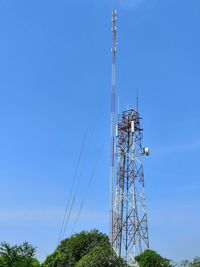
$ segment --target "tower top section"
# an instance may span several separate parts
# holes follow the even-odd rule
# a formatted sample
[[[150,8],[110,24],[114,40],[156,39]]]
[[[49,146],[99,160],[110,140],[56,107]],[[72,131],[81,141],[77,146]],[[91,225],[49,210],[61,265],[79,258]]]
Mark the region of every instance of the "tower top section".
[[[113,32],[112,41],[113,41],[112,46],[112,52],[114,55],[112,56],[115,56],[117,48],[117,25],[116,27],[117,19],[117,12],[118,11],[114,10],[112,12],[112,34]]]

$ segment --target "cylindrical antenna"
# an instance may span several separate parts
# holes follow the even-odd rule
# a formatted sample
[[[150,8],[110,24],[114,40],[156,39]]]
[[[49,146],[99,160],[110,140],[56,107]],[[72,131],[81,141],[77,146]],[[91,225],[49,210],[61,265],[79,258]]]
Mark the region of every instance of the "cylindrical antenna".
[[[117,27],[116,29],[117,14],[116,10],[113,10],[112,13],[112,63],[112,76],[111,97],[111,149],[110,170],[110,239],[111,245],[113,242],[113,224],[114,220],[113,216],[114,200],[114,143],[115,139],[114,135],[115,127],[115,98],[116,78],[116,59],[117,39]]]

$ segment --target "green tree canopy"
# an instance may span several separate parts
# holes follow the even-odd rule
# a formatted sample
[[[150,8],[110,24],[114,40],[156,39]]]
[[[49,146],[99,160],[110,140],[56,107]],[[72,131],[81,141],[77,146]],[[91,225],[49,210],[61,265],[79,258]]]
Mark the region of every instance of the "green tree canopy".
[[[36,248],[35,248],[27,242],[25,242],[21,245],[17,246],[17,245],[12,246],[8,243],[5,242],[0,245],[0,267],[38,267],[40,266],[39,262],[35,259],[35,256]]]
[[[191,262],[190,262],[187,260],[182,261],[178,266],[181,267],[200,267],[200,258],[198,257],[197,257]]]
[[[200,267],[200,258],[198,257],[196,257],[191,264],[191,267]]]
[[[143,253],[136,257],[136,261],[137,261],[140,267],[172,267],[171,263],[170,265],[170,260],[166,259],[167,258],[162,258],[159,254],[151,250],[147,250],[143,252]]]
[[[190,267],[190,262],[187,260],[182,261],[178,266],[181,267]]]
[[[114,267],[124,267],[125,265],[122,259],[116,256],[112,249],[107,236],[101,233],[96,230],[93,230],[89,232],[84,231],[78,234],[73,235],[73,236],[62,241],[53,254],[47,257],[45,261],[42,265],[42,267],[103,267],[109,266]]]
[[[119,267],[123,267],[127,266],[124,261],[115,254],[112,249],[110,245],[102,243],[95,247],[86,255],[74,266],[77,267]]]

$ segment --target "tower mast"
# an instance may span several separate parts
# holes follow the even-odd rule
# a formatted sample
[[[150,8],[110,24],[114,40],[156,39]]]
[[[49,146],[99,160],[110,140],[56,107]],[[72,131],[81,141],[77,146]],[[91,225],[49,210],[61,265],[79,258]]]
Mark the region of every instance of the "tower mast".
[[[149,241],[145,192],[143,164],[143,155],[149,156],[149,149],[142,146],[143,132],[143,128],[141,125],[141,119],[139,114],[138,99],[138,94],[137,97],[137,104],[135,109],[129,108],[118,115],[116,126],[116,150],[117,158],[115,167],[115,100],[116,78],[116,59],[117,37],[117,27],[116,29],[117,14],[116,10],[113,10],[112,15],[112,81],[111,104],[111,148],[110,171],[110,241],[115,252],[126,260],[127,264],[131,266],[136,266],[135,257],[149,247]]]
[[[112,10],[112,50],[111,48],[112,55],[112,74],[111,95],[111,148],[110,169],[110,239],[111,245],[113,242],[113,227],[114,219],[113,215],[114,201],[114,147],[115,139],[114,135],[115,129],[115,98],[116,78],[116,59],[117,39],[117,27],[116,29],[117,14],[116,10]]]

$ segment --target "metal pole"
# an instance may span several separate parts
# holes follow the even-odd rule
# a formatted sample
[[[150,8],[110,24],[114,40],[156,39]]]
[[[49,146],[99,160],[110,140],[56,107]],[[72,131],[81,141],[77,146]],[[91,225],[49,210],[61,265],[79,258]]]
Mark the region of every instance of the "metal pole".
[[[113,218],[114,198],[114,143],[115,139],[114,135],[115,121],[115,98],[116,78],[116,57],[117,37],[117,30],[116,26],[117,14],[116,10],[113,10],[112,15],[112,51],[112,74],[111,95],[111,149],[110,170],[110,239],[111,245],[113,242],[113,224],[114,218]]]

